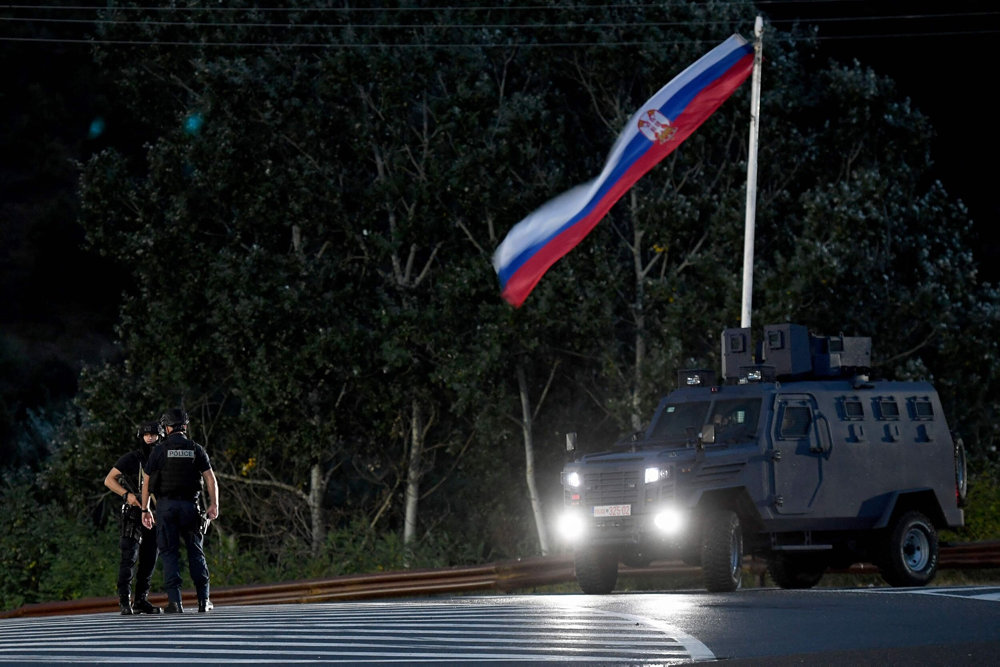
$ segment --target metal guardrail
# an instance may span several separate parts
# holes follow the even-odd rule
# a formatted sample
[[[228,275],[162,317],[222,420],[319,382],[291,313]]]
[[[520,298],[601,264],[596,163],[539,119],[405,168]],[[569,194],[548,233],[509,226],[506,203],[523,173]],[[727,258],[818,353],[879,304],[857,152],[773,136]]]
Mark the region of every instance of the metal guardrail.
[[[575,578],[572,554],[552,556],[465,567],[425,570],[415,570],[343,576],[327,579],[213,589],[212,598],[215,603],[237,605],[321,602],[483,591],[515,592],[540,586],[572,582]],[[938,569],[979,569],[1000,568],[1000,541],[941,545]],[[103,597],[31,604],[0,614],[0,618],[87,614],[117,611],[117,597]],[[673,560],[659,562],[640,568],[621,566],[619,575],[635,577],[676,574],[696,574],[701,568]],[[877,567],[865,562],[837,572],[856,574],[878,573]],[[766,568],[763,561],[747,557],[743,567],[751,573],[762,576]],[[183,597],[184,604],[194,610],[198,601],[189,593]],[[157,606],[166,604],[165,595],[150,595],[150,601]]]

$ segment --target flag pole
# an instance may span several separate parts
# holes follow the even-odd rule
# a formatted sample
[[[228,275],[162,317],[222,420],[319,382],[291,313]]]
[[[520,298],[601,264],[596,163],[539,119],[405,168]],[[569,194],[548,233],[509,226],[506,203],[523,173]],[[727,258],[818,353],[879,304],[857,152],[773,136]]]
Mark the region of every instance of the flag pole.
[[[745,228],[741,328],[751,327],[751,316],[754,244],[758,135],[760,96],[760,81],[763,25],[762,17],[757,15],[754,27],[754,59],[752,73],[751,112],[749,138]]]

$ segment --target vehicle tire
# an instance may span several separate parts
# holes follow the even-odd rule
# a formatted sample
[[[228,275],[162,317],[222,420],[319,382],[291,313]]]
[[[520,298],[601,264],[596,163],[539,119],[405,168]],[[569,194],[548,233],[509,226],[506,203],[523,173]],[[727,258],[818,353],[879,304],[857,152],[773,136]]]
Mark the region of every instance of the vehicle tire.
[[[705,517],[701,551],[702,573],[705,586],[709,592],[731,592],[740,588],[742,581],[743,537],[739,517],[735,512],[725,510],[708,513]]]
[[[828,560],[824,555],[810,554],[798,554],[774,553],[768,559],[767,569],[775,583],[780,587],[786,589],[806,589],[814,587],[820,581],[828,566]]]
[[[915,511],[905,513],[896,521],[883,544],[881,557],[878,563],[882,577],[887,583],[895,587],[914,586],[924,586],[934,578],[938,566],[939,544],[937,532],[931,521],[922,513]]]
[[[576,578],[582,591],[587,594],[606,594],[611,592],[616,585],[618,573],[618,555],[614,551],[587,547],[583,547],[575,551],[575,568]]]
[[[954,452],[956,487],[956,495],[958,507],[965,507],[966,503],[968,489],[967,484],[966,453],[963,440],[957,436],[954,441]]]

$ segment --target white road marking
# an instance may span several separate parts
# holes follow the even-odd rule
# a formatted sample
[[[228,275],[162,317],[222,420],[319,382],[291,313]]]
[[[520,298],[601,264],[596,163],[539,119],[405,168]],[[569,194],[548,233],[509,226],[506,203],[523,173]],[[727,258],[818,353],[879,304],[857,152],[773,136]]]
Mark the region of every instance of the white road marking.
[[[0,620],[0,662],[134,662],[205,661],[215,663],[363,662],[386,663],[498,661],[513,662],[583,662],[645,664],[675,664],[716,659],[702,642],[665,623],[639,616],[584,607],[554,596],[537,605],[499,597],[423,602],[356,602],[255,606],[218,606],[211,614],[125,617],[114,614]]]

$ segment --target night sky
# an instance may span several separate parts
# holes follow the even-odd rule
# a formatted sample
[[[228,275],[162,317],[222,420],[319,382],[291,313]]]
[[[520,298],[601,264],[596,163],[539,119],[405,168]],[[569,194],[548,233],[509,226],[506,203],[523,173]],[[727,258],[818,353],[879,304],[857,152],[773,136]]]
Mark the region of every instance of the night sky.
[[[1000,4],[992,0],[954,0],[946,3],[917,0],[807,0],[803,2],[759,2],[780,29],[787,29],[794,16],[813,21],[819,30],[821,53],[842,63],[858,61],[895,80],[900,91],[930,118],[937,135],[932,147],[933,173],[941,180],[952,197],[960,198],[968,207],[981,241],[974,249],[983,278],[995,284],[1000,281],[1000,200],[995,196],[1000,173],[996,157],[1000,148],[1000,136],[997,131],[995,92],[1000,46]],[[766,96],[766,78],[762,93]]]
[[[115,139],[122,125],[100,94],[99,73],[92,69],[87,46],[54,42],[26,42],[12,40],[39,28],[0,21],[0,57],[4,73],[0,86],[0,300],[0,443],[11,436],[14,419],[23,419],[25,409],[73,396],[80,362],[104,360],[113,354],[113,327],[124,282],[122,269],[82,249],[82,233],[75,223],[76,162]],[[761,9],[782,30],[794,16],[816,21],[823,55],[846,63],[855,59],[896,80],[901,92],[930,118],[938,134],[932,150],[935,172],[950,194],[966,202],[980,238],[975,250],[983,278],[1000,283],[1000,206],[996,197],[998,138],[991,90],[996,82],[997,47],[1000,43],[1000,7],[992,0],[955,0],[945,5],[917,0],[899,1],[811,0],[804,2],[760,2]],[[762,95],[767,96],[766,35]],[[9,462],[9,452],[0,452],[0,467]],[[0,8],[0,19],[14,15]]]

